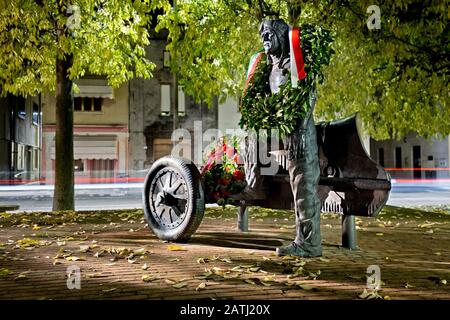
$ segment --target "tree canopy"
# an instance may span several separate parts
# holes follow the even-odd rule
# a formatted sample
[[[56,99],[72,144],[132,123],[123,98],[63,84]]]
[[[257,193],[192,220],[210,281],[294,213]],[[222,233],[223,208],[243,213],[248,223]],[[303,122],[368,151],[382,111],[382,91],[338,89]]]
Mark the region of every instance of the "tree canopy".
[[[288,1],[266,0],[218,0],[192,1],[177,1],[177,6],[160,18],[158,28],[168,28],[170,42],[168,49],[174,58],[171,63],[178,74],[186,92],[211,104],[214,96],[226,97],[232,95],[238,96],[242,93],[248,60],[253,53],[261,48],[261,42],[258,36],[258,27],[262,18],[277,16],[289,21],[289,12],[294,9],[301,12],[296,24],[310,23],[317,24],[331,31],[335,40],[333,45],[335,52],[330,65],[324,70],[325,80],[318,88],[319,95],[316,110],[316,118],[329,120],[343,117],[358,111],[366,128],[373,137],[380,139],[394,138],[399,139],[411,131],[415,131],[426,137],[441,134],[450,134],[449,83],[449,34],[448,13],[449,1],[422,0],[376,1],[380,12],[380,29],[369,29],[367,24],[373,13],[370,8],[374,1],[362,0],[294,0]]]
[[[152,10],[162,6],[168,7],[168,2],[164,0],[48,0],[0,0],[0,87],[0,95],[10,94],[26,96],[53,91],[56,97],[55,152],[55,185],[53,203],[53,210],[74,210],[73,121],[73,81],[85,75],[98,75],[106,77],[111,85],[116,86],[125,81],[137,77],[149,77],[155,65],[146,58],[145,48],[149,43],[149,25]]]
[[[12,93],[26,96],[54,90],[56,85],[56,58],[69,54],[73,56],[73,64],[69,71],[69,78],[73,80],[88,74],[101,75],[107,77],[111,85],[115,86],[134,77],[150,77],[154,64],[145,57],[145,48],[149,43],[148,27],[151,11],[162,6],[168,7],[168,2],[164,0],[79,0],[73,1],[41,0],[0,0],[0,82],[1,94]]]

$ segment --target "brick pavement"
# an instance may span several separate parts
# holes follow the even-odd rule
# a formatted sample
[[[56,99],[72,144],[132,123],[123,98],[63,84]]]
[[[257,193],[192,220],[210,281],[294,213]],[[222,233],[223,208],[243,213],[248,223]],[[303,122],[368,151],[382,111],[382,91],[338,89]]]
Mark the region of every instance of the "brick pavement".
[[[329,214],[322,216],[323,257],[312,259],[291,259],[276,257],[274,253],[275,248],[292,240],[294,235],[294,217],[292,211],[274,211],[252,208],[249,233],[236,232],[234,210],[209,209],[199,229],[189,242],[170,248],[171,244],[158,240],[147,228],[142,218],[142,212],[97,212],[92,216],[88,213],[76,213],[78,218],[37,214],[0,216],[0,299],[359,299],[366,286],[366,270],[369,265],[380,266],[382,284],[377,296],[389,299],[450,299],[450,288],[446,281],[450,281],[450,216],[416,210],[389,208],[377,218],[357,218],[358,242],[361,250],[351,251],[340,248],[340,220],[338,216]],[[67,285],[67,270],[68,266],[79,266],[81,273],[81,289],[68,290]]]

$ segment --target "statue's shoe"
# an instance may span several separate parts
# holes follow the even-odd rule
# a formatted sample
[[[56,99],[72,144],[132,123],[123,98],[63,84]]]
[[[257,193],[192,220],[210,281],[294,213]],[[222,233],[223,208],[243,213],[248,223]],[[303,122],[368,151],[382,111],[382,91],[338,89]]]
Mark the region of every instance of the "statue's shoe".
[[[292,244],[286,246],[277,248],[275,253],[279,256],[289,256],[287,255],[302,257],[318,257],[322,256],[322,252],[321,248],[315,248],[312,250],[306,250],[299,245],[295,242],[290,243]]]

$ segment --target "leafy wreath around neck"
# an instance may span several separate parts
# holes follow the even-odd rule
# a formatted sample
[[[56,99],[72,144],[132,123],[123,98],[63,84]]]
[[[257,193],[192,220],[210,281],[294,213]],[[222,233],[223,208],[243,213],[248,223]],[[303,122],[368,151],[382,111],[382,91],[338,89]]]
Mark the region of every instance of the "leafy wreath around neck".
[[[241,128],[251,129],[258,131],[261,129],[279,129],[280,135],[283,136],[293,133],[300,122],[304,119],[309,107],[308,100],[309,96],[315,85],[315,78],[322,84],[323,78],[323,74],[321,67],[329,64],[332,55],[335,51],[331,48],[332,38],[330,32],[318,26],[311,24],[306,24],[301,27],[301,44],[307,77],[300,82],[297,88],[292,88],[290,78],[284,85],[280,86],[278,93],[271,93],[269,85],[269,78],[271,66],[268,62],[264,63],[263,59],[259,62],[244,94],[240,108],[241,116],[240,124]]]

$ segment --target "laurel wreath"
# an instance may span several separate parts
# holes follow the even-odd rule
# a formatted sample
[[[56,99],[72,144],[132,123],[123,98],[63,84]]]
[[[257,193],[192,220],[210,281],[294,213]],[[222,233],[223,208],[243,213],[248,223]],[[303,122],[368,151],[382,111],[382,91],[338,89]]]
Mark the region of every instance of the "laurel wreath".
[[[292,88],[290,78],[284,85],[280,86],[278,93],[271,94],[268,80],[270,73],[271,65],[262,60],[258,64],[246,90],[242,99],[240,108],[241,116],[240,124],[241,128],[252,129],[258,131],[262,129],[279,129],[280,135],[284,136],[295,131],[299,124],[305,117],[310,107],[308,101],[311,92],[315,89],[316,81],[322,83],[324,77],[322,67],[329,64],[334,51],[331,46],[333,39],[330,32],[318,26],[311,24],[306,24],[301,27],[301,43],[303,56],[307,77],[300,82],[298,88]]]

